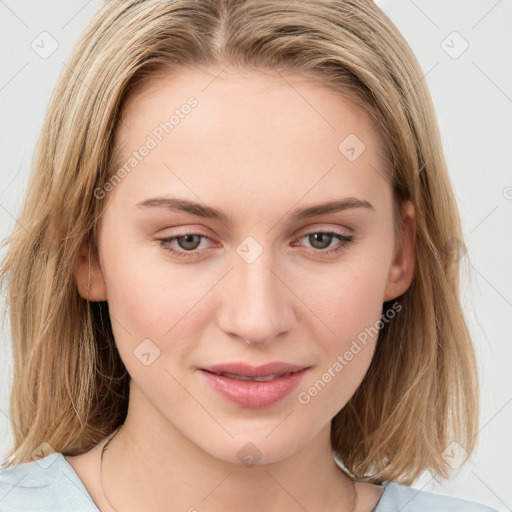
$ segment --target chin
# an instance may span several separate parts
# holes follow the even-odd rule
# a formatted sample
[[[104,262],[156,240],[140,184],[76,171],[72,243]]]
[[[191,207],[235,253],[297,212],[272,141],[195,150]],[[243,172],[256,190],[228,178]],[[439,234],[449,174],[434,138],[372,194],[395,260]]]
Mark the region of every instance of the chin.
[[[215,458],[231,464],[239,464],[249,468],[256,465],[274,464],[290,458],[301,450],[310,442],[315,435],[297,431],[292,434],[289,429],[278,430],[283,426],[276,427],[278,423],[273,426],[274,430],[266,428],[253,429],[251,435],[251,429],[247,428],[244,433],[230,438],[226,435],[222,439],[209,437],[209,444],[200,443],[198,447]]]

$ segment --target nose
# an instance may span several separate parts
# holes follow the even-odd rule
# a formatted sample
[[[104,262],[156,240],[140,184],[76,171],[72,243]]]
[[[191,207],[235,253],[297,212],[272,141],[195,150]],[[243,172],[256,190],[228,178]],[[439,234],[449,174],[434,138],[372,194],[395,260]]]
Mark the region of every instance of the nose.
[[[218,312],[218,324],[222,331],[231,336],[235,336],[251,345],[260,345],[272,342],[280,335],[290,331],[295,321],[294,297],[286,285],[286,279],[277,269],[275,263],[264,257],[265,252],[255,261],[248,263],[235,254],[234,267],[227,279],[222,289],[221,303]]]

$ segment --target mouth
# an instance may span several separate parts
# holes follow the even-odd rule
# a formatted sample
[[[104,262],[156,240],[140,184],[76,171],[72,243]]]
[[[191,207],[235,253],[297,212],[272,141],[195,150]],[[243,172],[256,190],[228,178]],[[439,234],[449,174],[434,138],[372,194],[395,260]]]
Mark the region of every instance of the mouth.
[[[288,395],[299,383],[310,367],[301,365],[294,365],[277,362],[255,367],[242,363],[233,363],[201,368],[200,372],[204,377],[211,388],[230,401],[247,408],[263,408],[268,407],[278,402]]]
[[[307,365],[299,365],[282,362],[272,362],[257,366],[242,362],[233,362],[214,365],[202,368],[201,369],[209,372],[234,378],[248,379],[258,378],[262,377],[268,380],[291,373],[295,373],[308,367]]]
[[[298,372],[291,372],[271,374],[272,375],[253,377],[234,373],[224,372],[208,372],[216,375],[226,377],[233,379],[245,381],[262,382],[266,382],[291,375]]]

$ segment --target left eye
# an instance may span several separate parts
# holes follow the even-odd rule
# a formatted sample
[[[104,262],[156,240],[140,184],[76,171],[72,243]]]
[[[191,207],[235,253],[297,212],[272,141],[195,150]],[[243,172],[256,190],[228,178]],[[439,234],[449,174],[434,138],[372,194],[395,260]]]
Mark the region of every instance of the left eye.
[[[301,237],[299,240],[306,239],[312,246],[314,250],[324,253],[329,253],[343,250],[353,240],[353,236],[331,231],[318,231],[316,232],[312,232]],[[331,242],[336,239],[340,242],[336,247],[330,247]]]

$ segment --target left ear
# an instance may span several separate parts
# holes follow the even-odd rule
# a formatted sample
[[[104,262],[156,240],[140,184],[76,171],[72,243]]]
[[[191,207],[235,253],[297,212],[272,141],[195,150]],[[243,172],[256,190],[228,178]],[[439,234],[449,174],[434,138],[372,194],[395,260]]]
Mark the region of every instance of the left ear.
[[[80,296],[85,299],[92,302],[107,301],[106,287],[99,261],[99,257],[96,252],[92,252],[89,247],[89,243],[86,238],[82,243],[78,256],[74,273],[78,291]]]
[[[384,301],[389,301],[403,294],[409,288],[414,275],[415,259],[416,223],[414,206],[411,201],[406,201],[401,205],[402,230],[398,233],[402,235],[396,239],[393,259],[389,269],[385,292]]]

